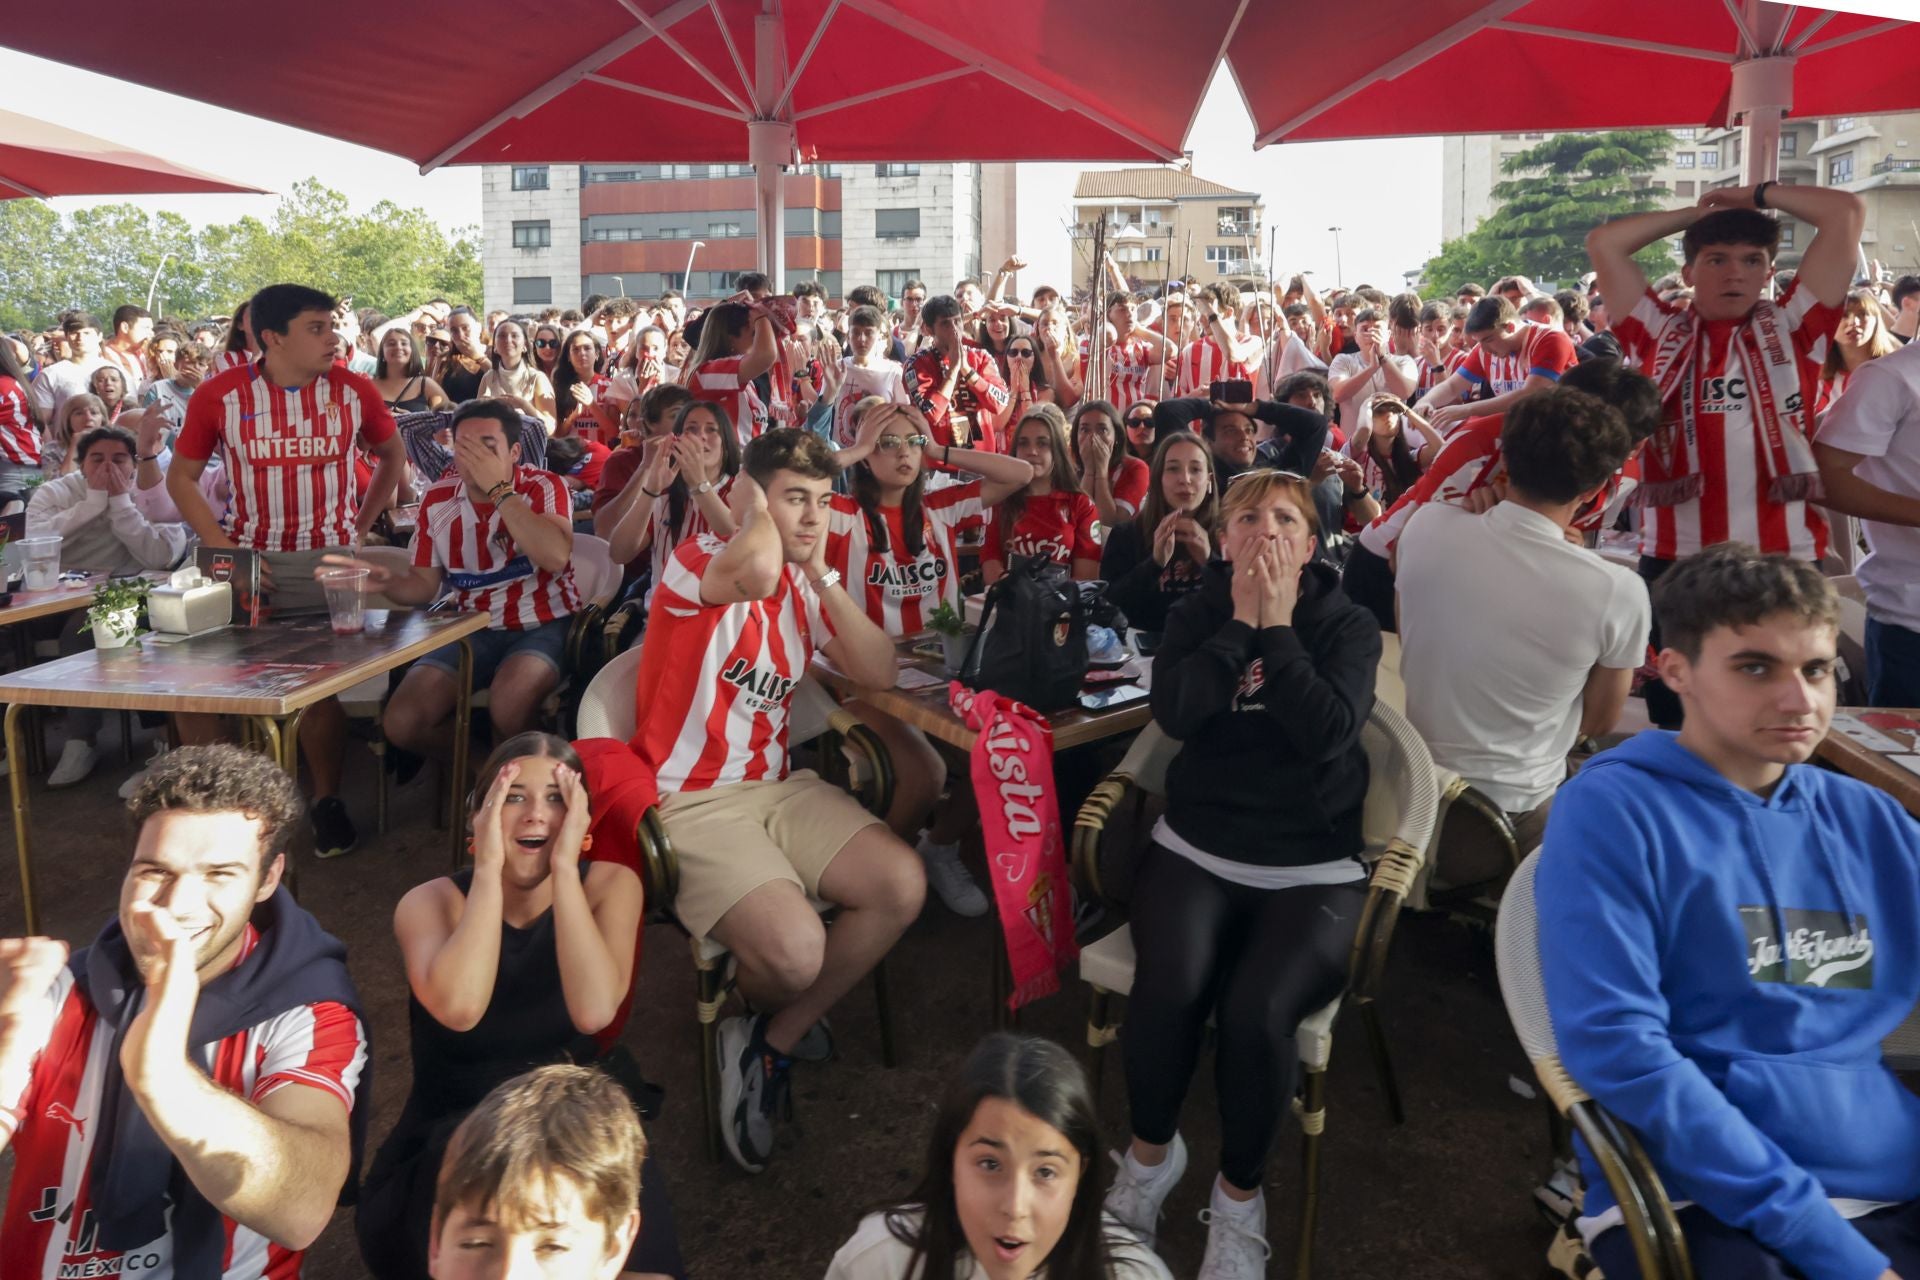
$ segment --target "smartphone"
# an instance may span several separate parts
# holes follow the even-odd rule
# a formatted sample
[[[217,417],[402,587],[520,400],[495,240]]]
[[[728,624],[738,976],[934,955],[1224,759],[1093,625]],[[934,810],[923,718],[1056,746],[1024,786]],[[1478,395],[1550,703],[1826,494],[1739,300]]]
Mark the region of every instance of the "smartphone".
[[[1149,691],[1137,685],[1128,685],[1092,692],[1082,692],[1077,699],[1083,708],[1092,711],[1111,709],[1148,697]]]
[[[1210,384],[1209,399],[1226,404],[1244,404],[1253,402],[1253,386],[1251,380],[1241,379],[1215,380]]]

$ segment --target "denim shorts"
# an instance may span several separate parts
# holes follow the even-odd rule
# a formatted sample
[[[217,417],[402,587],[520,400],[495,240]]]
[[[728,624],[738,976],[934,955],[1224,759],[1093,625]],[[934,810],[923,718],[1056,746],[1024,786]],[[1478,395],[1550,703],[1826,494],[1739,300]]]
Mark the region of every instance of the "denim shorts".
[[[557,672],[563,673],[563,659],[573,619],[569,615],[527,630],[488,628],[466,638],[473,652],[472,688],[477,691],[487,688],[498,670],[509,658],[527,654],[539,657]],[[457,642],[436,649],[416,661],[420,664],[441,669],[457,679],[459,666],[459,646]]]

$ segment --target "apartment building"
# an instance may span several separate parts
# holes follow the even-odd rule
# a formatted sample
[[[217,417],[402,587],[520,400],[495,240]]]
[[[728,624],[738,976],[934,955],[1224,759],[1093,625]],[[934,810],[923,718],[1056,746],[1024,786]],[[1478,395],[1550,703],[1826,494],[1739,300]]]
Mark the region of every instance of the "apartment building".
[[[1072,204],[1075,222],[1084,227],[1105,221],[1108,247],[1122,273],[1146,286],[1184,272],[1205,281],[1221,280],[1247,287],[1264,275],[1264,205],[1261,195],[1200,178],[1191,172],[1190,157],[1179,165],[1088,171],[1078,174]],[[1075,285],[1090,279],[1090,237],[1076,235]]]

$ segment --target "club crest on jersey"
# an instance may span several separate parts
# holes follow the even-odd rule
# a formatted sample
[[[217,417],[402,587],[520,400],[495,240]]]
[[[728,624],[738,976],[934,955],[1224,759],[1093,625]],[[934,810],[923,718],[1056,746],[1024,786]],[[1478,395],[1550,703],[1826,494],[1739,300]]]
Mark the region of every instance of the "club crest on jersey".
[[[1256,657],[1244,671],[1235,694],[1235,710],[1264,710],[1264,703],[1251,703],[1247,700],[1260,690],[1264,683],[1264,668],[1263,659]]]
[[[723,679],[741,689],[758,710],[769,710],[784,705],[798,680],[775,671],[763,671],[744,658],[735,658],[722,672]]]

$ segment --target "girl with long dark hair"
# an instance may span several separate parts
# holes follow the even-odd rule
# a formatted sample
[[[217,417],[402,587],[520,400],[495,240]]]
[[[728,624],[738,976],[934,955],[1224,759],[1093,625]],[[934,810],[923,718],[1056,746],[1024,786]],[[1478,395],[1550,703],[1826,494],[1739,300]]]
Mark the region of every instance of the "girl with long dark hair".
[[[441,408],[449,399],[438,383],[427,375],[417,342],[410,329],[403,325],[394,325],[381,337],[376,354],[377,361],[371,380],[389,409],[399,412],[412,412]]]
[[[1136,515],[1149,490],[1149,470],[1145,461],[1131,455],[1120,413],[1109,400],[1084,400],[1073,410],[1069,439],[1073,461],[1085,491],[1092,499],[1102,522],[1111,528]]]
[[[667,558],[680,543],[705,531],[730,538],[736,529],[726,501],[741,465],[742,451],[733,425],[721,404],[695,399],[681,405],[674,418],[670,434],[648,438],[642,446],[640,491],[608,536],[613,562],[624,565],[649,549],[652,573],[647,601],[665,573]]]
[[[610,380],[602,371],[604,351],[598,337],[589,329],[577,329],[566,335],[563,342],[560,359],[552,376],[558,419],[555,435],[564,436],[577,431],[596,432],[600,424],[594,406],[605,396]]]
[[[1101,1211],[1100,1123],[1082,1067],[1064,1049],[1044,1039],[1001,1032],[989,1035],[973,1050],[948,1089],[932,1128],[924,1176],[904,1199],[868,1216],[832,1261],[825,1280],[1155,1280],[1171,1280],[1170,1272],[1137,1237]]]
[[[1006,378],[1013,404],[1012,417],[1016,423],[1031,405],[1041,403],[1055,403],[1055,393],[1046,371],[1046,363],[1041,357],[1038,338],[1029,330],[1016,334],[1007,342],[1005,352]]]
[[[1125,613],[1132,627],[1146,633],[1164,632],[1168,615],[1176,603],[1201,585],[1204,570],[1212,559],[1219,484],[1213,456],[1205,441],[1193,432],[1171,432],[1156,448],[1151,466],[1151,485],[1137,517],[1111,530],[1102,551],[1101,576],[1108,582],[1108,598]]]
[[[738,432],[741,447],[768,429],[768,407],[753,383],[774,368],[778,355],[778,344],[771,316],[753,305],[729,302],[716,305],[701,316],[697,346],[685,362],[681,381],[699,398],[721,404]]]
[[[521,412],[539,418],[551,435],[556,419],[556,408],[552,383],[533,361],[525,328],[513,320],[501,320],[494,326],[490,347],[492,369],[481,379],[477,392],[478,397],[502,400]]]
[[[1084,492],[1074,466],[1065,416],[1057,406],[1046,404],[1034,406],[1016,423],[1010,452],[1033,468],[1033,480],[998,504],[988,524],[981,555],[983,578],[989,586],[1005,574],[1014,557],[1042,555],[1070,568],[1075,579],[1090,580],[1098,577],[1100,549],[1094,527],[1099,515],[1092,499]]]
[[[21,493],[28,479],[44,479],[41,469],[41,436],[34,423],[28,397],[30,375],[20,353],[21,345],[11,338],[0,334],[0,490]]]

